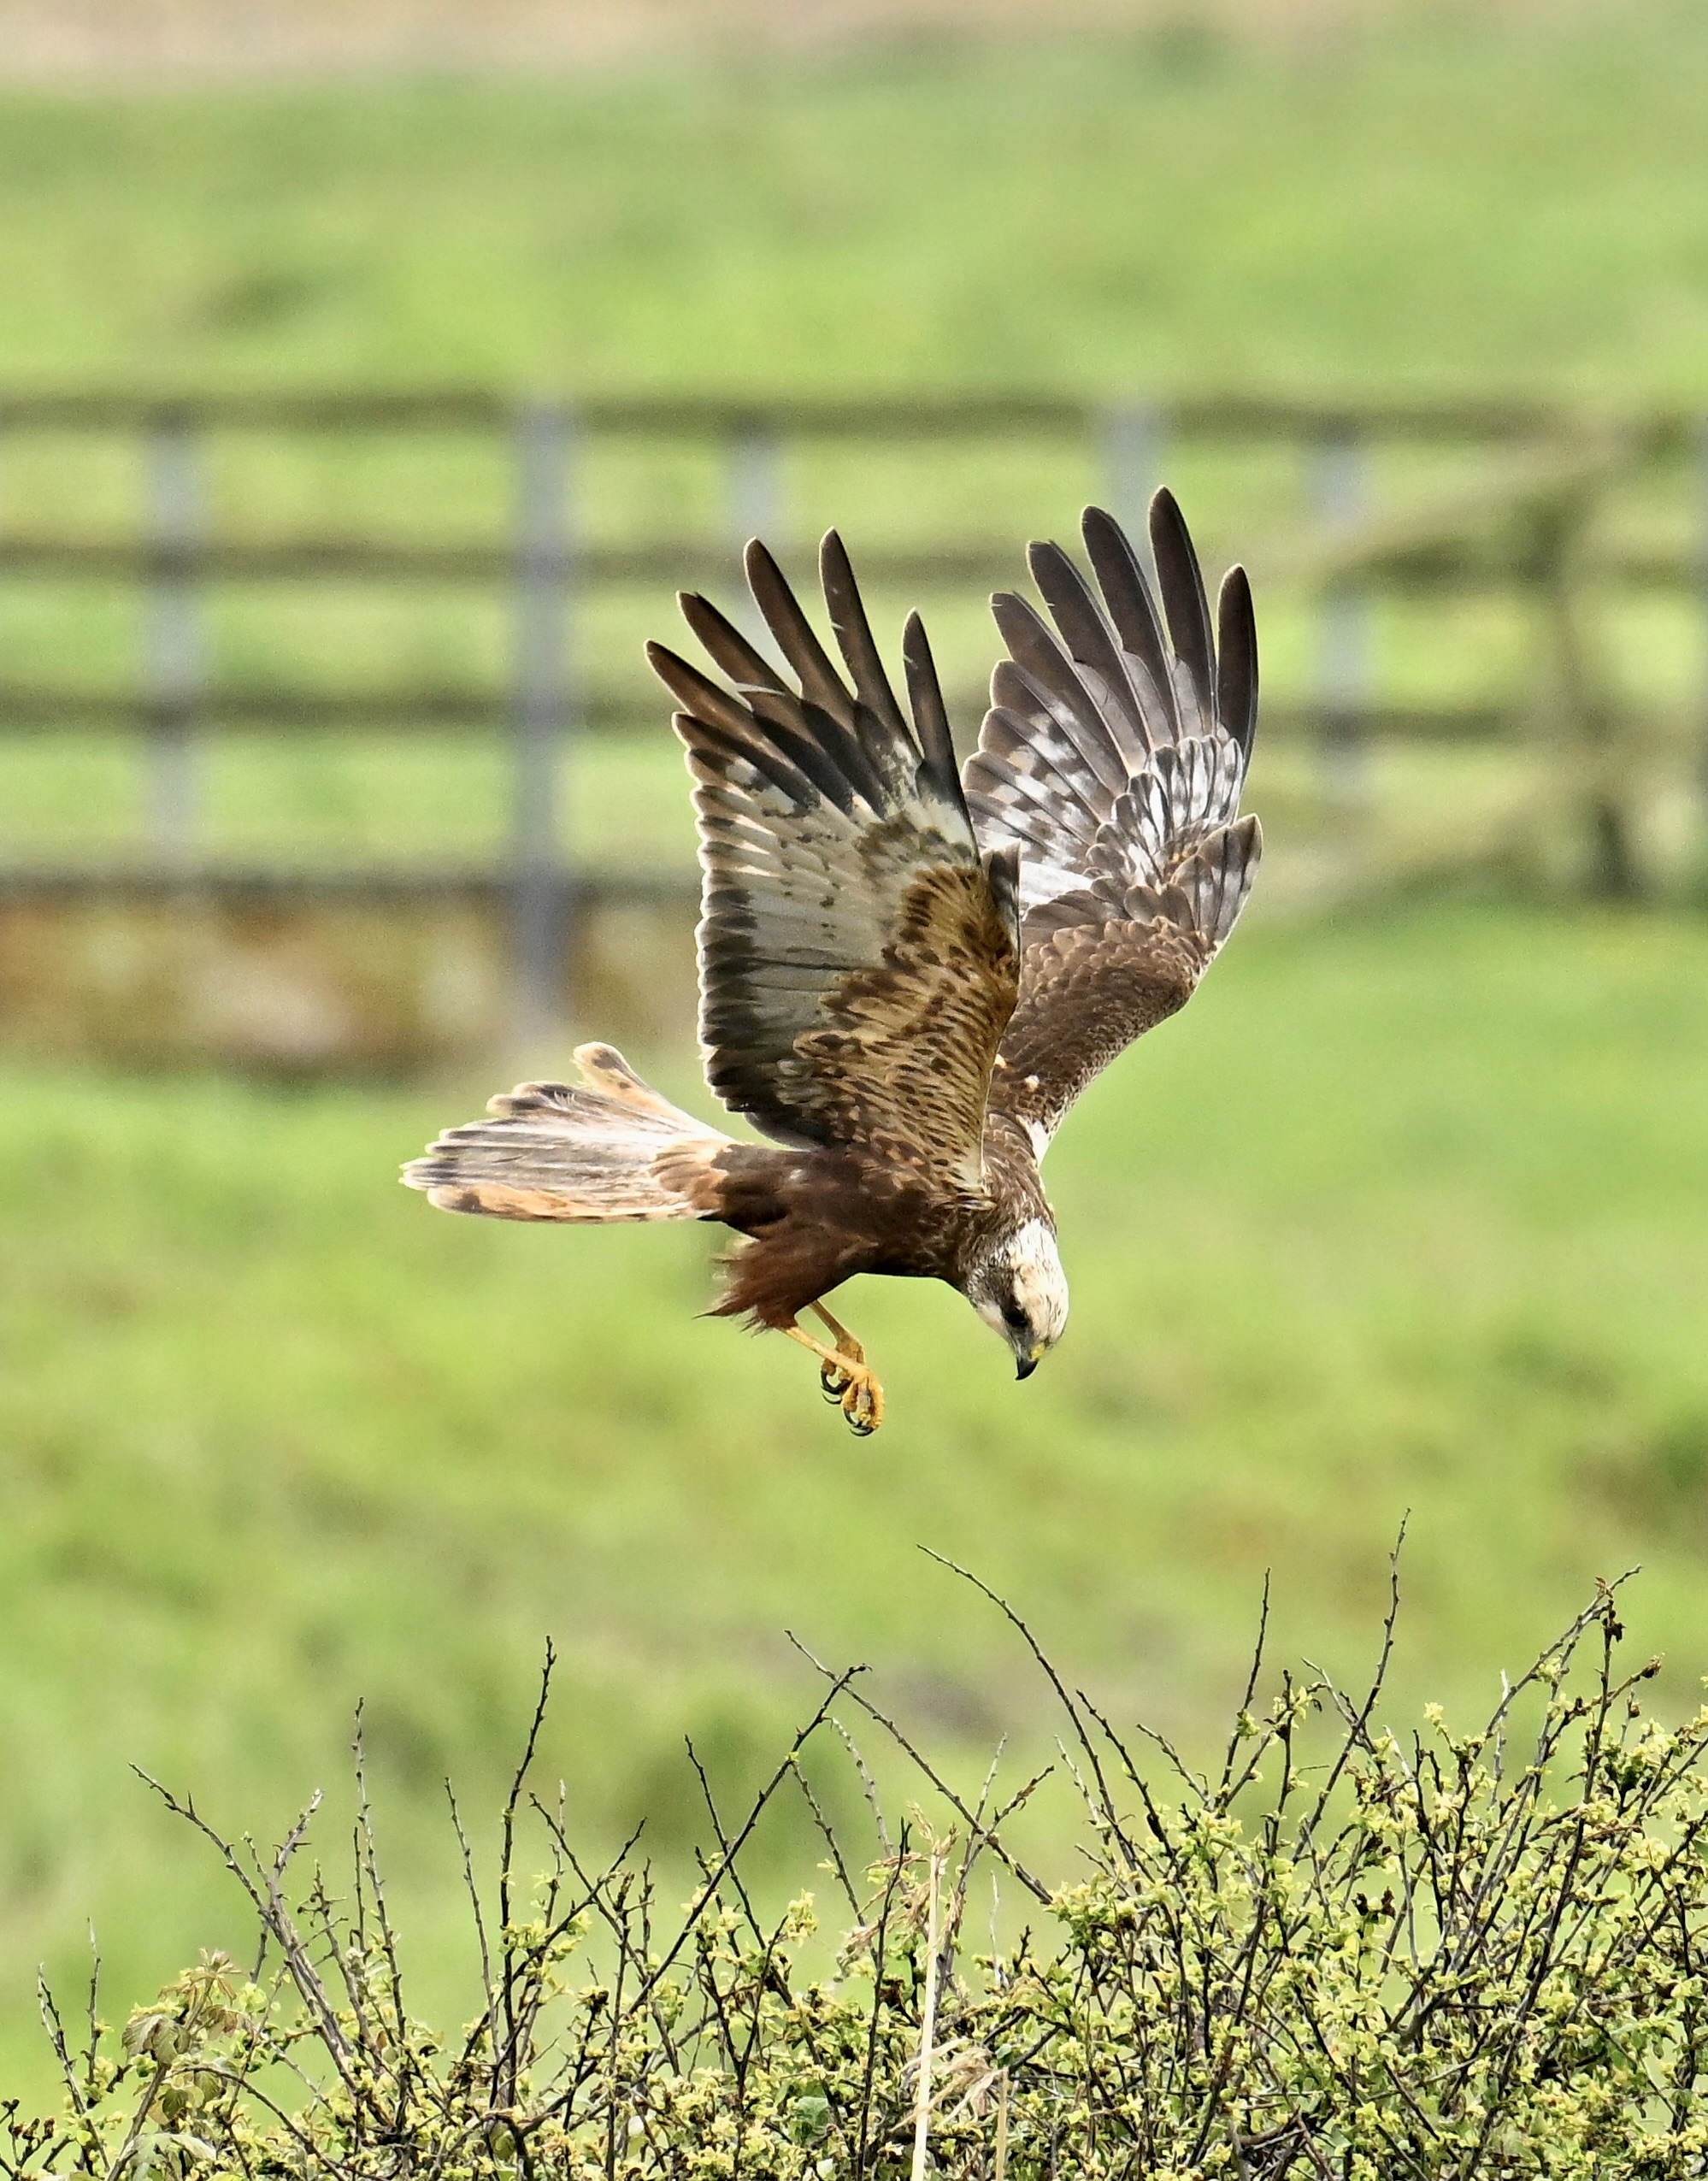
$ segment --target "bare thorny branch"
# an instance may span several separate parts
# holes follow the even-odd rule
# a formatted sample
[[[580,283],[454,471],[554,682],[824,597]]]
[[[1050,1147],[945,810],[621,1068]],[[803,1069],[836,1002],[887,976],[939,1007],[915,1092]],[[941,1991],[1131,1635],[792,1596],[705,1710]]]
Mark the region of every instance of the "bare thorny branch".
[[[1124,1730],[1057,1670],[1028,1623],[981,1578],[944,1560],[1005,1617],[1060,1713],[1065,1773],[1084,1797],[1081,1870],[1054,1887],[1021,1858],[1008,1830],[1051,1777],[1047,1766],[999,1793],[1001,1749],[971,1792],[865,1693],[859,1669],[834,1670],[798,1645],[825,1683],[823,1697],[738,1821],[691,1749],[710,1833],[691,1898],[669,1916],[635,1841],[591,1867],[569,1839],[563,1811],[531,1793],[556,1665],[550,1649],[499,1827],[492,1914],[454,1797],[450,1807],[482,1995],[476,2021],[441,2048],[405,2008],[402,1943],[387,1907],[357,1720],[351,1892],[340,1903],[318,1872],[295,1885],[317,1797],[271,1856],[218,1832],[188,1797],[149,1784],[210,1843],[244,1889],[264,1942],[251,1978],[214,1957],[133,2014],[116,2053],[94,2013],[80,2051],[44,1986],[44,2020],[65,2083],[66,2116],[53,2125],[0,2102],[0,2181],[76,2173],[112,2181],[182,2181],[211,2157],[235,2173],[480,2181],[562,2174],[835,2174],[879,2181],[929,2172],[1025,2181],[1075,2172],[1238,2173],[1256,2181],[1498,2181],[1507,2142],[1553,2143],[1548,2169],[1656,2181],[1708,2172],[1708,2011],[1700,1993],[1708,1918],[1708,1724],[1669,1729],[1641,1713],[1635,1674],[1617,1668],[1617,1585],[1604,1586],[1470,1736],[1399,1737],[1377,1725],[1399,1612],[1398,1543],[1376,1670],[1362,1695],[1283,1673],[1263,1709],[1268,1589],[1249,1672],[1219,1771],[1202,1777],[1159,1736]],[[749,1848],[789,1781],[797,1786],[852,1926],[816,1975],[810,1906],[768,1907]],[[1047,1924],[974,1960],[961,1937],[970,1883],[981,1865],[1012,1877]],[[851,1850],[802,1760],[822,1736],[845,1757],[873,1816],[876,1854]],[[857,1706],[931,1803],[898,1826],[835,1707]],[[1522,1766],[1510,1754],[1522,1701],[1542,1714]],[[546,1849],[542,1877],[521,1878],[536,1835]]]

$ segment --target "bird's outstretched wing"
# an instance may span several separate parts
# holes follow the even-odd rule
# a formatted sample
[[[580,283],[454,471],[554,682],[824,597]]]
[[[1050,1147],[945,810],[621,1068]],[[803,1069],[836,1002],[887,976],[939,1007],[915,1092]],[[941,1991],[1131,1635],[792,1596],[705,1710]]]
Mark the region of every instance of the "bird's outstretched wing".
[[[725,1104],[785,1144],[863,1146],[942,1187],[977,1189],[989,1075],[1018,989],[1016,850],[1007,844],[981,853],[957,770],[941,692],[918,616],[909,619],[904,648],[911,726],[887,681],[841,540],[829,533],[820,553],[825,598],[848,681],[833,667],[770,555],[756,542],[745,556],[749,587],[799,688],[791,690],[746,640],[702,597],[682,596],[683,614],[733,694],[657,644],[647,656],[682,708],[675,720],[693,779],[704,881],[699,946],[702,1035],[710,1085]]]
[[[1172,495],[1157,493],[1149,519],[1163,612],[1127,536],[1109,514],[1087,509],[1082,528],[1101,599],[1059,546],[1034,544],[1030,569],[1055,622],[1055,631],[1018,595],[998,594],[992,609],[1010,655],[994,672],[992,704],[964,775],[969,805],[985,847],[1019,846],[1023,922],[1022,989],[992,1077],[991,1106],[1024,1123],[1040,1156],[1065,1111],[1093,1077],[1131,1040],[1181,1005],[1238,918],[1262,844],[1256,818],[1238,819],[1239,799],[1256,723],[1258,669],[1250,592],[1243,569],[1232,569],[1220,589],[1217,640],[1192,540]]]

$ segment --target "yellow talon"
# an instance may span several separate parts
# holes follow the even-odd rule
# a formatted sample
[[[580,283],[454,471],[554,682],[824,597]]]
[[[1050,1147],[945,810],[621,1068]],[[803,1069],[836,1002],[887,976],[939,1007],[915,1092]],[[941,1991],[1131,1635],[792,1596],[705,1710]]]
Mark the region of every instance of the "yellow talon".
[[[818,1304],[811,1306],[836,1341],[835,1347],[827,1347],[795,1323],[780,1329],[821,1359],[821,1388],[826,1401],[839,1406],[851,1431],[861,1437],[869,1436],[882,1422],[884,1402],[882,1388],[865,1362],[863,1347]]]
[[[883,1391],[875,1376],[864,1367],[851,1380],[840,1400],[843,1413],[850,1429],[857,1436],[868,1437],[880,1427],[883,1414]]]

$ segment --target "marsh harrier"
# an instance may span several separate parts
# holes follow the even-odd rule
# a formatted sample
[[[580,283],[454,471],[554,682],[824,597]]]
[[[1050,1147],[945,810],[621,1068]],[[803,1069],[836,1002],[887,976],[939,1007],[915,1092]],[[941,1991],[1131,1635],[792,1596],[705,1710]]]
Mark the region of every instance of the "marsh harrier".
[[[1181,1006],[1235,923],[1262,845],[1257,819],[1237,815],[1257,712],[1257,662],[1249,584],[1236,567],[1222,583],[1215,631],[1195,552],[1174,498],[1162,492],[1149,510],[1156,591],[1118,523],[1089,509],[1082,531],[1097,588],[1057,545],[1034,544],[1029,565],[1055,627],[1012,592],[992,601],[1008,656],[996,669],[977,749],[958,769],[940,687],[918,615],[904,629],[905,713],[886,678],[841,539],[827,534],[820,554],[823,595],[842,663],[833,663],[765,547],[747,547],[747,581],[794,687],[704,597],[683,595],[680,610],[727,687],[657,644],[647,654],[671,694],[692,781],[704,885],[698,936],[701,1036],[710,1088],[771,1141],[740,1141],[668,1103],[608,1045],[578,1049],[583,1084],[529,1083],[492,1101],[489,1118],[448,1129],[404,1174],[439,1209],[514,1219],[570,1222],[719,1220],[748,1239],[730,1258],[717,1312],[786,1334],[819,1359],[825,1390],[858,1433],[881,1422],[884,1394],[859,1345],[823,1299],[857,1273],[939,1277],[959,1290],[1010,1349],[1023,1379],[1063,1332],[1069,1297],[1039,1167],[1057,1127],[1083,1088],[1128,1043]]]

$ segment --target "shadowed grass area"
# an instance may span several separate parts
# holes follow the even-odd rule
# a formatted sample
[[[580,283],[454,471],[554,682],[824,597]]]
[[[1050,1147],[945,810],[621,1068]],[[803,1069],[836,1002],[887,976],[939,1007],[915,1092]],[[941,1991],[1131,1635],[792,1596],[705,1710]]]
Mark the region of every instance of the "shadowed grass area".
[[[1672,1650],[1662,1701],[1687,1706],[1708,1655],[1700,1590],[1708,1532],[1708,1259],[1701,1244],[1708,1182],[1708,932],[1684,919],[1419,907],[1307,931],[1245,933],[1185,1015],[1144,1042],[1087,1098],[1050,1162],[1075,1309],[1068,1340],[1023,1388],[966,1306],[944,1288],[868,1282],[844,1299],[888,1382],[893,1420],[869,1444],[850,1440],[799,1355],[693,1316],[706,1299],[711,1230],[557,1232],[443,1218],[392,1184],[393,1164],[493,1085],[375,1093],[8,1072],[0,1097],[0,1433],[7,1474],[0,1631],[6,1959],[69,1966],[92,1913],[119,2005],[232,1930],[217,1872],[125,1772],[133,1760],[195,1790],[221,1822],[281,1824],[311,1784],[339,1785],[357,1697],[429,1989],[460,1918],[439,1787],[448,1771],[472,1809],[492,1807],[547,1632],[565,1658],[546,1762],[596,1838],[647,1815],[655,1853],[680,1853],[698,1796],[680,1750],[684,1729],[731,1795],[746,1791],[810,1695],[786,1627],[832,1659],[871,1659],[902,1708],[973,1762],[1000,1734],[1041,1731],[1035,1690],[993,1617],[915,1548],[924,1542],[975,1568],[1020,1603],[1122,1718],[1143,1712],[1191,1744],[1236,1692],[1264,1569],[1275,1570],[1275,1650],[1358,1674],[1401,1513],[1413,1512],[1396,1701],[1475,1697],[1569,1612],[1595,1577],[1647,1563],[1629,1609],[1634,1642]],[[20,1967],[3,1996],[9,2051],[25,2050],[31,2000]]]

